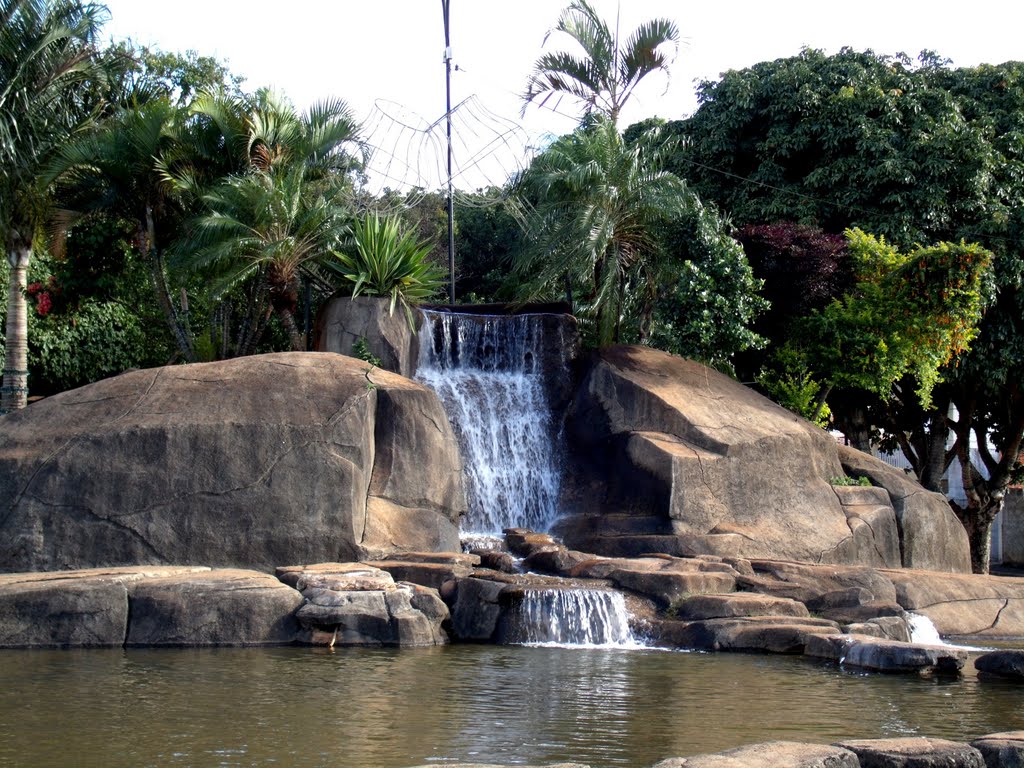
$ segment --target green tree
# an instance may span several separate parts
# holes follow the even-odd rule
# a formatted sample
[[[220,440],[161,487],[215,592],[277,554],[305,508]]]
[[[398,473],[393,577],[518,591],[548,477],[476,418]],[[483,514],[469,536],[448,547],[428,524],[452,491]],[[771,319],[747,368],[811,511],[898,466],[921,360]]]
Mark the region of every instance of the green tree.
[[[731,72],[700,87],[701,107],[690,120],[673,123],[669,129],[687,138],[671,166],[693,179],[697,191],[715,201],[741,223],[771,223],[783,218],[817,225],[832,233],[854,226],[883,235],[898,248],[908,249],[920,242],[977,242],[995,254],[996,299],[985,315],[970,353],[942,374],[945,380],[934,392],[935,409],[922,409],[913,396],[895,396],[883,403],[854,400],[853,411],[867,410],[887,435],[897,437],[923,482],[934,488],[949,462],[959,459],[972,499],[961,515],[971,537],[975,569],[987,569],[987,521],[997,511],[1007,485],[1016,470],[1024,425],[1024,403],[1013,384],[1024,379],[1024,350],[1018,343],[1024,248],[1024,62],[955,69],[933,54],[924,53],[916,65],[907,59],[845,50],[833,56],[807,49],[798,56]],[[976,465],[971,462],[968,439],[973,433],[982,447],[992,441],[996,449]],[[905,393],[919,388],[917,381],[900,384]],[[951,429],[956,440],[952,451],[945,448]]]
[[[255,282],[266,286],[267,300],[286,332],[293,350],[302,351],[306,346],[295,322],[294,314],[298,299],[298,277],[304,265],[325,260],[333,250],[338,249],[349,232],[349,211],[329,189],[325,190],[309,179],[305,166],[297,164],[271,171],[255,169],[243,175],[233,176],[203,197],[209,212],[194,220],[189,236],[181,243],[182,264],[192,269],[216,266],[219,279],[218,294],[243,283]]]
[[[565,52],[545,52],[537,61],[524,93],[523,112],[529,104],[538,100],[542,106],[552,97],[566,96],[583,103],[585,114],[603,114],[615,125],[623,108],[639,83],[648,75],[655,71],[667,72],[678,48],[679,33],[675,23],[668,19],[660,18],[644,22],[624,41],[620,40],[617,28],[615,34],[586,0],[575,0],[561,12],[556,26],[545,35],[545,44],[554,31],[566,35],[581,49],[582,55]]]
[[[520,201],[538,201],[528,209],[526,220],[530,241],[515,265],[526,282],[529,297],[552,292],[564,279],[582,288],[582,315],[596,325],[595,339],[602,346],[619,341],[627,302],[638,301],[641,337],[649,333],[657,293],[656,268],[663,250],[659,236],[661,228],[694,208],[694,198],[680,178],[661,169],[661,154],[654,142],[640,142],[628,147],[612,120],[599,116],[591,125],[559,139],[534,160],[517,184]]]
[[[0,0],[0,226],[9,265],[6,349],[0,412],[24,407],[27,400],[27,314],[25,288],[33,247],[51,210],[49,186],[43,181],[41,172],[53,153],[88,122],[93,113],[82,99],[83,85],[99,74],[95,59],[95,39],[103,19],[103,7],[70,0]]]

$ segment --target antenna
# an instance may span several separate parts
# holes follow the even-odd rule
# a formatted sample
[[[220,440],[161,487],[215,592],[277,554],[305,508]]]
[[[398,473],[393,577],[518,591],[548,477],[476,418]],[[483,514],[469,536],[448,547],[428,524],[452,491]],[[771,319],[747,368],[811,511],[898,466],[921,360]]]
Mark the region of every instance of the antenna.
[[[447,207],[448,229],[448,254],[450,279],[449,294],[449,304],[455,304],[455,258],[454,235],[454,201],[452,173],[452,122],[451,87],[452,53],[450,38],[450,0],[441,0],[442,4],[445,40],[444,59],[446,74],[446,113],[447,135],[447,186],[448,196]]]

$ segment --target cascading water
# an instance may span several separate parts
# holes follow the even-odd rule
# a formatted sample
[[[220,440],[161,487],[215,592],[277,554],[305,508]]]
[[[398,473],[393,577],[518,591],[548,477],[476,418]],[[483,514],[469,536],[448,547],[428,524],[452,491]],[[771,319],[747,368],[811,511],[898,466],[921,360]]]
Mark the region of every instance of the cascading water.
[[[590,589],[545,589],[525,591],[521,600],[505,618],[502,634],[503,642],[536,645],[562,645],[599,647],[640,647],[629,629],[628,616],[622,594],[613,591]]]
[[[539,531],[546,531],[557,515],[560,478],[554,421],[545,388],[541,315],[485,316],[423,311],[424,321],[419,333],[420,345],[417,378],[435,390],[442,402],[461,445],[465,466],[469,512],[463,522],[463,533],[500,535],[505,527],[525,527]]]

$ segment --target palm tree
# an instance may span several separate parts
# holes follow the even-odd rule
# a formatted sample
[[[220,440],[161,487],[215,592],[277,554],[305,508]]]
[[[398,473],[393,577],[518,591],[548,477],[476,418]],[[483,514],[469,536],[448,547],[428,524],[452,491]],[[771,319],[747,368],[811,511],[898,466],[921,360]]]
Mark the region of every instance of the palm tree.
[[[666,72],[678,49],[679,33],[675,22],[664,18],[649,20],[640,25],[624,43],[620,39],[617,26],[614,35],[587,0],[574,0],[560,14],[557,24],[544,38],[545,45],[553,32],[561,32],[573,39],[582,50],[582,56],[566,52],[547,52],[538,59],[523,96],[523,113],[529,104],[539,99],[542,106],[553,96],[566,95],[583,103],[585,114],[600,113],[616,124],[622,109],[644,77],[655,71]]]
[[[641,325],[649,326],[657,291],[656,268],[661,249],[658,229],[671,219],[690,212],[695,198],[680,178],[661,169],[665,144],[650,134],[631,145],[626,143],[610,118],[597,117],[591,125],[561,138],[540,155],[518,182],[518,199],[535,201],[525,219],[532,243],[516,264],[521,274],[531,277],[531,299],[566,276],[575,283],[587,287],[584,311],[596,321],[598,342],[603,346],[618,341],[626,300],[639,289]]]
[[[270,306],[283,325],[293,350],[305,350],[305,345],[294,320],[300,270],[304,265],[326,259],[332,250],[340,248],[348,233],[348,209],[339,202],[339,197],[309,179],[307,169],[300,164],[273,171],[255,169],[246,174],[233,176],[203,197],[209,212],[196,219],[186,240],[181,243],[182,263],[192,270],[213,268],[218,278],[214,293],[221,294],[240,284],[255,280],[266,285]]]
[[[181,353],[188,362],[195,362],[192,340],[171,297],[164,252],[158,245],[158,229],[166,230],[168,223],[181,219],[183,210],[168,175],[166,156],[170,153],[180,154],[177,147],[181,140],[183,111],[172,105],[167,98],[162,97],[126,106],[106,120],[98,129],[63,147],[48,169],[48,176],[60,182],[69,202],[82,213],[102,212],[131,221],[136,231],[135,242],[144,263],[148,264],[154,295]]]
[[[95,40],[106,10],[100,6],[73,0],[0,0],[0,229],[10,266],[4,369],[0,411],[5,412],[27,405],[27,310],[24,296],[32,248],[51,210],[48,187],[40,173],[54,153],[90,120],[92,113],[82,99],[85,84],[101,75],[95,59]]]

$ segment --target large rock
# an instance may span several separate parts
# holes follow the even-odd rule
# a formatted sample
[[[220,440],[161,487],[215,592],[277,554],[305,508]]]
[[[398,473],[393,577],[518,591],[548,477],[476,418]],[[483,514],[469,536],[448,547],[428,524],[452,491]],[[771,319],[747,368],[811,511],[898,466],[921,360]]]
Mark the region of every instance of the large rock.
[[[0,647],[26,647],[37,648],[70,647],[275,645],[295,642],[298,628],[294,613],[302,602],[301,594],[268,574],[231,569],[212,570],[204,567],[141,567],[0,575]]]
[[[784,741],[773,741],[734,748],[720,753],[699,755],[682,758],[669,758],[658,763],[652,768],[861,768],[857,758],[853,752],[834,746]]]
[[[642,347],[613,347],[598,352],[570,410],[569,434],[578,450],[587,454],[591,477],[618,473],[619,485],[612,488],[612,503],[603,505],[590,488],[574,495],[579,526],[572,518],[560,529],[570,547],[599,552],[621,552],[629,534],[610,534],[606,539],[584,530],[591,514],[632,512],[642,519],[656,513],[664,518],[678,545],[673,554],[709,554],[896,567],[900,565],[896,512],[883,503],[845,505],[829,481],[844,474],[835,442],[828,434],[730,378],[700,364]],[[650,544],[665,552],[660,535]]]
[[[314,334],[314,350],[352,356],[356,356],[355,346],[361,339],[365,340],[367,351],[378,358],[383,369],[411,378],[415,373],[419,347],[415,326],[419,324],[420,314],[413,311],[413,326],[409,322],[403,306],[397,305],[394,312],[390,312],[390,299],[336,295],[325,302],[316,319]]]
[[[434,394],[416,383],[344,356],[318,353],[281,353],[210,363],[134,371],[46,399],[1,420],[0,441],[0,571],[34,571],[139,564],[197,564],[271,569],[278,563],[379,558],[395,550],[458,550],[458,521],[465,508],[460,458],[447,418]]]
[[[835,745],[855,753],[859,759],[861,768],[985,768],[985,763],[980,752],[970,745],[946,740],[920,737],[843,741]]]
[[[911,570],[893,571],[883,572],[895,585],[897,602],[906,610],[927,616],[942,636],[1024,637],[1024,578],[965,574],[954,574]]]
[[[982,755],[988,768],[1024,768],[1024,730],[989,734],[971,742],[971,746],[978,750]]]
[[[974,665],[977,671],[986,675],[1011,679],[1024,682],[1024,650],[1011,649],[993,651],[981,655],[975,659]]]
[[[900,532],[900,544],[902,551],[902,565],[907,568],[967,573],[971,571],[969,544],[966,531],[955,516],[945,496],[926,490],[908,474],[858,450],[845,446],[839,446],[839,456],[845,471],[854,476],[869,478],[874,484],[884,489],[895,512]]]
[[[184,647],[207,646],[281,645],[295,642],[298,630],[295,613],[302,602],[301,595],[269,574],[233,569],[219,569],[206,572],[177,574],[129,583],[130,620],[125,644],[129,646],[163,646]]]

